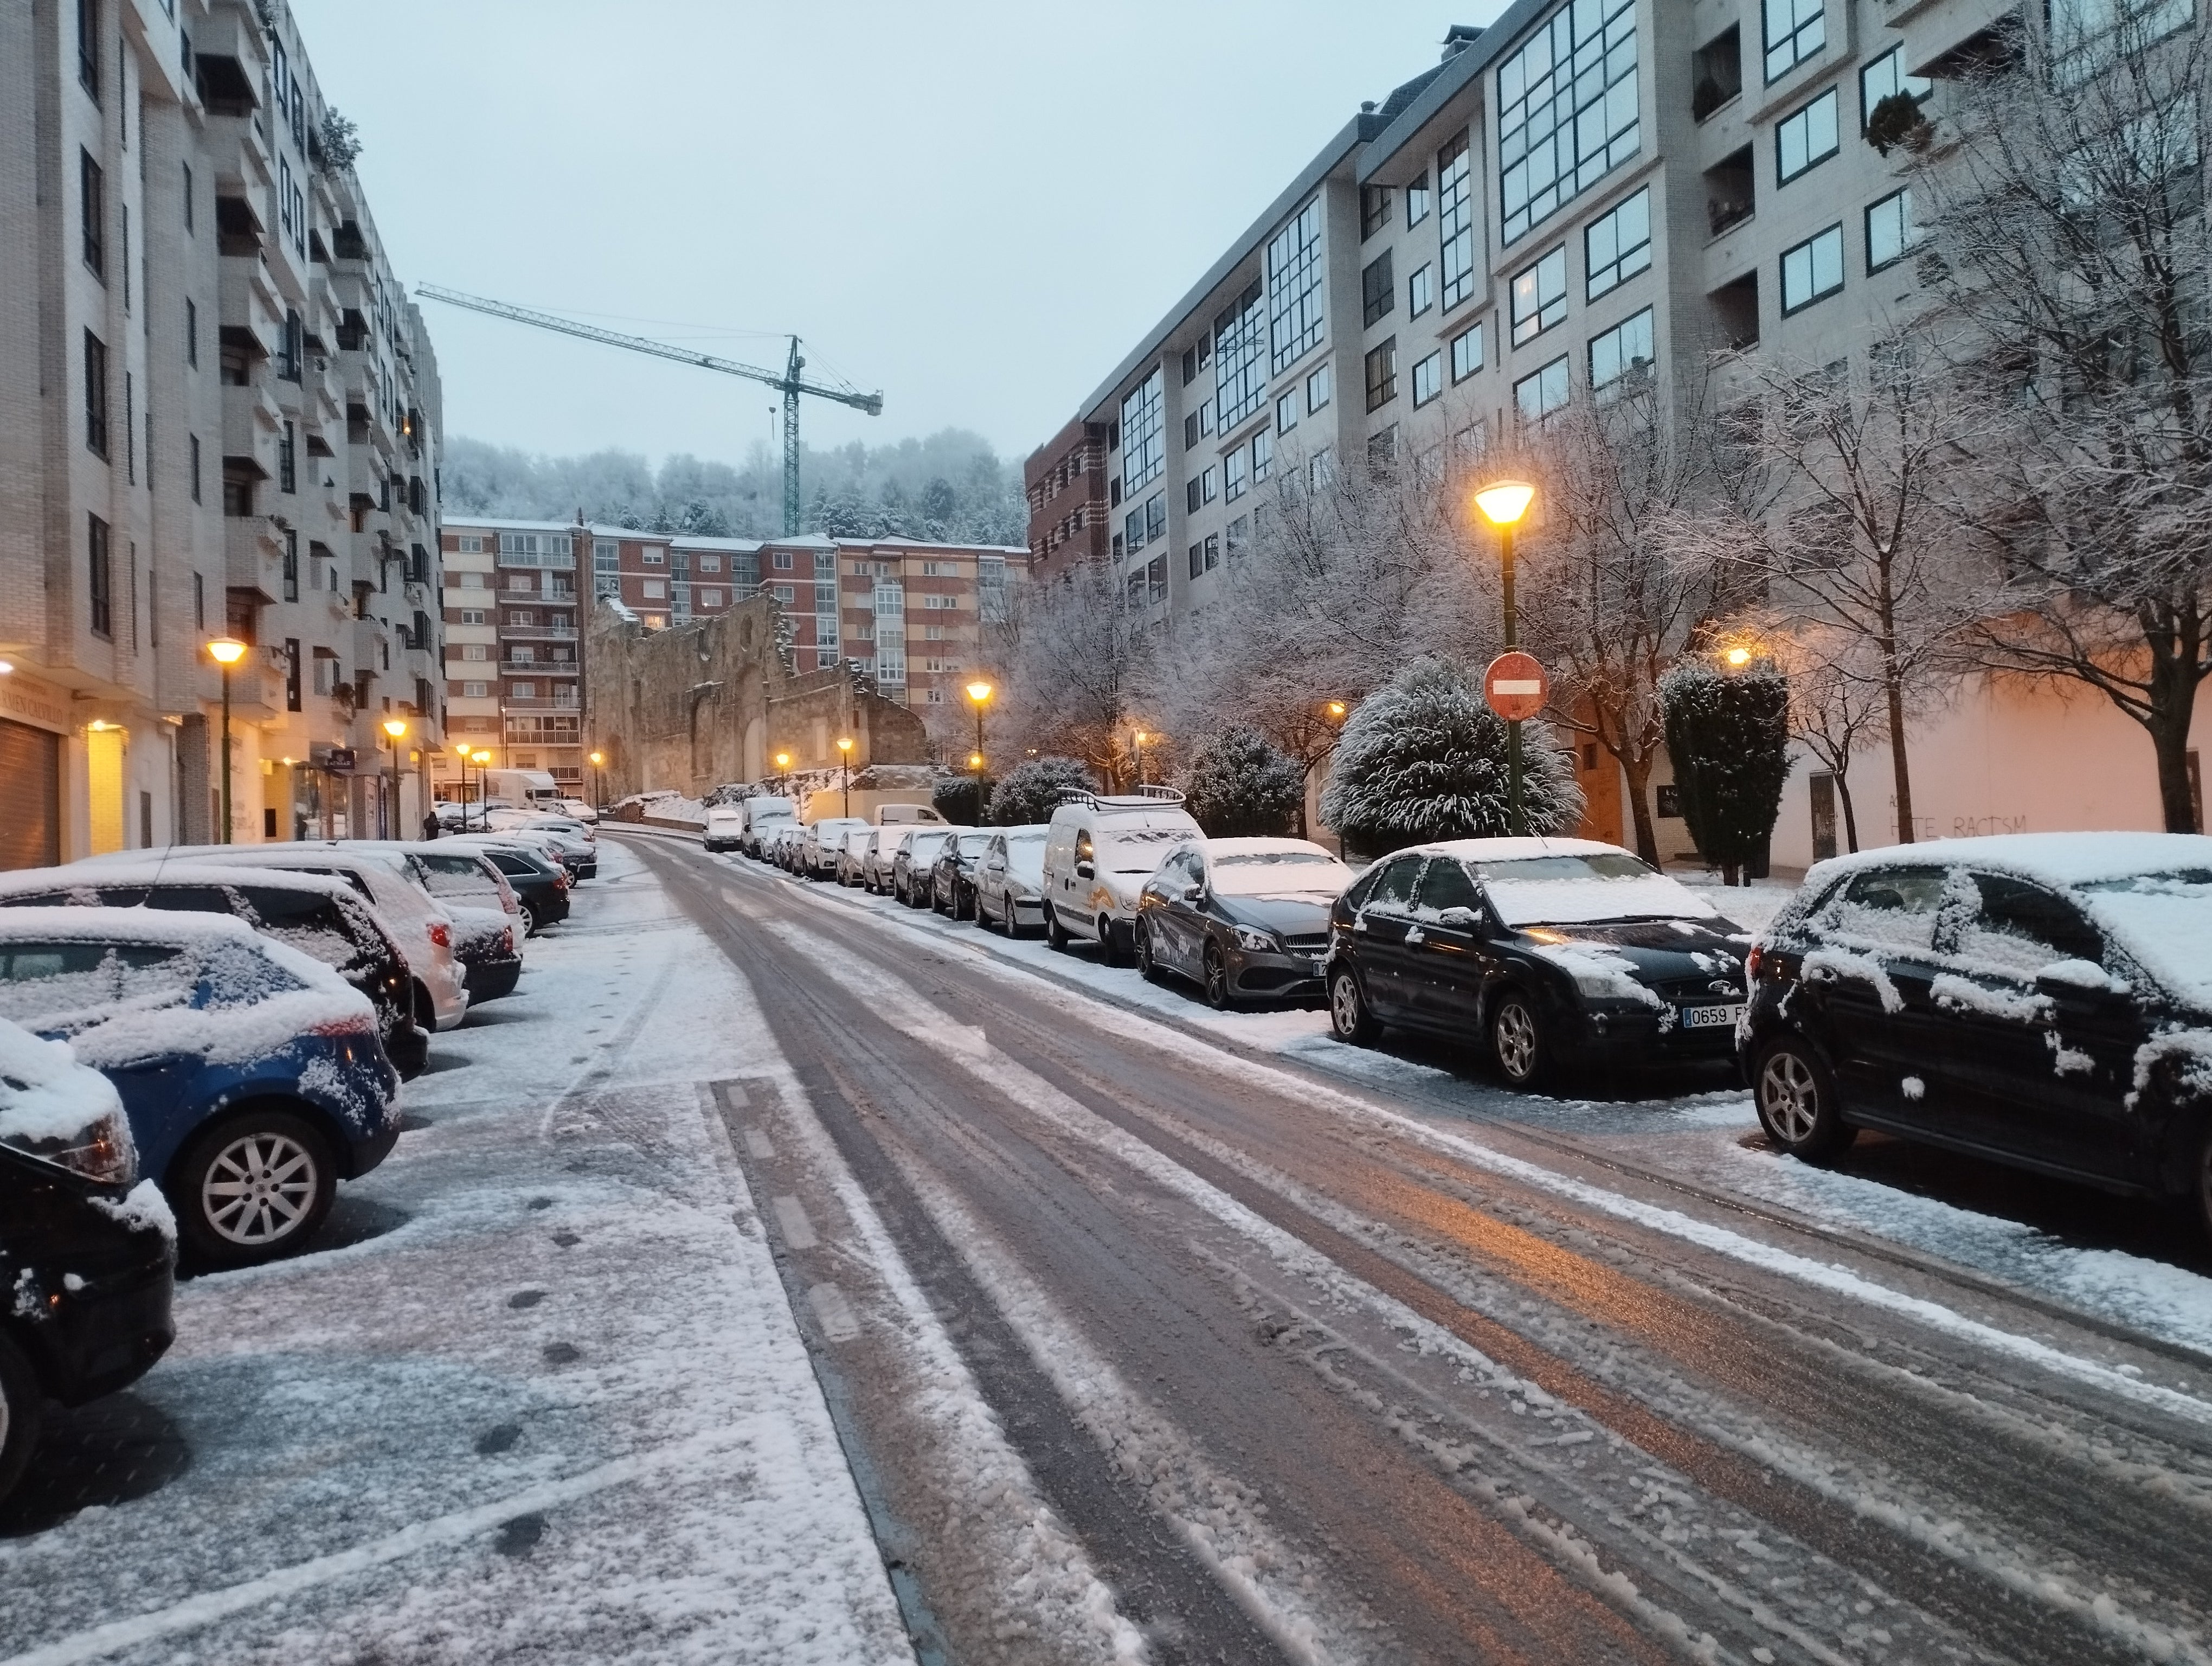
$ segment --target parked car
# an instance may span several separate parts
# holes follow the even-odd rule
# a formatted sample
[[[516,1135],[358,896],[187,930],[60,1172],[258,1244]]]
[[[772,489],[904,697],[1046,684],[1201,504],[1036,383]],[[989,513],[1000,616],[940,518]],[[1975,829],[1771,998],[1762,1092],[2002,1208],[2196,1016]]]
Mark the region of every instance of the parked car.
[[[2108,833],[2001,836],[1888,848],[1820,863],[1753,950],[1751,1002],[1738,1046],[1763,1127],[1776,1146],[1812,1162],[1832,1159],[1866,1127],[2126,1194],[2185,1197],[2212,1232],[2212,1086],[2203,1065],[2212,1033],[2212,837]]]
[[[798,811],[790,798],[771,795],[757,795],[740,800],[738,808],[743,818],[738,847],[744,854],[758,859],[767,855],[766,845],[771,836],[782,826],[799,826]]]
[[[592,829],[569,817],[536,811],[494,812],[487,830],[530,844],[556,858],[569,873],[573,883],[595,877],[598,865],[597,835]]]
[[[871,842],[862,864],[862,887],[872,894],[892,895],[894,869],[897,854],[915,830],[915,823],[900,824],[879,824],[876,836]]]
[[[772,820],[759,835],[763,859],[771,865],[788,872],[795,872],[795,857],[803,842],[806,830],[803,825],[794,820]]]
[[[228,915],[331,967],[375,1007],[385,1050],[404,1080],[419,1075],[427,1064],[429,1035],[416,1021],[411,975],[404,955],[369,908],[343,881],[333,877],[270,869],[255,872],[210,863],[33,869],[0,874],[0,906],[94,906]]]
[[[933,866],[946,842],[962,830],[948,825],[917,824],[897,849],[892,869],[892,894],[901,903],[914,909],[927,906]]]
[[[172,1344],[174,1247],[170,1212],[155,1188],[137,1185],[137,1158],[122,1104],[112,1083],[75,1059],[70,1049],[0,1019],[0,1286],[12,1298],[0,1304],[0,1501],[15,1487],[37,1445],[46,1400],[73,1407],[125,1387],[149,1370]]]
[[[870,824],[859,818],[826,818],[807,827],[795,860],[795,870],[809,879],[818,880],[836,876],[842,841],[849,832],[868,830]]]
[[[446,848],[476,852],[487,859],[506,880],[514,897],[526,938],[569,917],[572,885],[568,873],[562,864],[532,847],[506,840],[503,836],[471,835],[452,840]]]
[[[1745,1000],[1742,959],[1750,939],[1695,892],[1615,846],[1571,838],[1462,840],[1401,852],[1370,867],[1333,905],[1327,974],[1333,1029],[1341,1041],[1366,1043],[1389,1025],[1483,1045],[1509,1085],[1537,1086],[1578,1067],[1606,1068],[1727,1059]]]
[[[885,827],[925,824],[946,825],[945,818],[932,806],[915,803],[884,803],[878,805],[876,812],[877,825]]]
[[[1198,984],[1210,1005],[1225,1011],[1249,999],[1318,999],[1323,995],[1331,907],[1357,875],[1323,847],[1300,839],[1247,837],[1189,840],[1174,848],[1140,891],[1134,937],[1136,964],[1149,979],[1175,974]]]
[[[883,830],[875,825],[848,831],[839,847],[836,879],[842,886],[863,885],[870,858]]]
[[[1010,938],[1021,936],[1032,924],[1042,929],[1045,915],[1042,865],[1048,829],[1044,824],[999,829],[994,834],[976,871],[975,916],[980,927],[995,927]]]
[[[929,903],[933,910],[957,921],[974,916],[976,868],[994,836],[989,830],[964,830],[943,841],[929,873]]]
[[[718,854],[742,848],[745,828],[743,812],[737,806],[713,806],[708,809],[703,837],[703,847],[708,853]]]
[[[1079,791],[1068,793],[1050,820],[1043,866],[1047,902],[1046,935],[1054,949],[1065,949],[1076,938],[1097,940],[1109,964],[1124,964],[1133,952],[1138,894],[1169,851],[1188,837],[1203,836],[1198,824],[1182,809],[1183,795],[1171,788],[1149,787],[1136,795],[1115,797]]]
[[[471,1004],[478,1005],[506,997],[516,988],[523,963],[519,946],[528,927],[520,898],[504,874],[474,845],[477,836],[433,843],[380,844],[361,842],[365,848],[386,850],[405,863],[423,890],[450,915],[455,958],[461,964]]]
[[[175,1214],[182,1243],[197,1261],[215,1267],[242,1266],[299,1250],[328,1213],[338,1180],[357,1178],[380,1164],[398,1138],[398,1078],[377,1037],[374,1009],[328,967],[225,915],[71,907],[0,909],[0,1016],[47,1039],[68,1040],[80,1061],[105,1074],[119,1092],[143,1174],[156,1182]]]
[[[112,853],[72,864],[73,868],[175,862],[234,864],[329,876],[342,879],[369,904],[407,956],[414,982],[416,1024],[442,1032],[463,1022],[469,1002],[464,969],[455,954],[453,916],[429,896],[420,874],[394,845],[341,845],[335,842],[301,841],[270,844],[180,846]]]

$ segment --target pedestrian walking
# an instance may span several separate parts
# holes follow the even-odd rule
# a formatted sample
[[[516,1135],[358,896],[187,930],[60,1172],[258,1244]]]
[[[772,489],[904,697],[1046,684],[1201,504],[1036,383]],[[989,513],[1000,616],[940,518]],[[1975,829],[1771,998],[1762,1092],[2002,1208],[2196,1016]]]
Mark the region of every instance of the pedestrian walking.
[[[436,840],[442,830],[434,810],[426,814],[422,824],[422,833],[425,840]]]

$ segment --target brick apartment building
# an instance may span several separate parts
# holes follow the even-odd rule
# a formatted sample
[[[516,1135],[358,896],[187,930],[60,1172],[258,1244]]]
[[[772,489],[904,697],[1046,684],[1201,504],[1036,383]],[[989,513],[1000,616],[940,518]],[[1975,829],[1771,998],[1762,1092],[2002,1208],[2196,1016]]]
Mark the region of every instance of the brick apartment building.
[[[1029,506],[1029,546],[1032,559],[1030,577],[1053,577],[1082,561],[1103,557],[1109,551],[1109,510],[1119,500],[1118,483],[1109,485],[1107,465],[1110,425],[1073,419],[1024,462],[1024,487]]]
[[[281,0],[77,0],[7,8],[0,22],[0,866],[21,866],[103,851],[221,837],[220,677],[206,644],[228,635],[249,648],[231,676],[231,836],[241,842],[404,827],[421,814],[424,762],[442,738],[435,622],[441,392],[427,332],[390,268],[349,158],[325,145],[323,99],[295,21]],[[396,806],[384,720],[405,719]]]

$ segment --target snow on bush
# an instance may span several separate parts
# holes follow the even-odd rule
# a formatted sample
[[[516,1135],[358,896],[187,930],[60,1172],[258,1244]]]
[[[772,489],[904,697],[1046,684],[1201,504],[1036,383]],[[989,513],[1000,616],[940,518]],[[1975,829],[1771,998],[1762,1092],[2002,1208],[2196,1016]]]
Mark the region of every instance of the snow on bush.
[[[1350,847],[1373,856],[1415,844],[1509,834],[1508,732],[1462,669],[1437,658],[1413,661],[1359,705],[1345,724],[1331,780],[1322,799],[1321,817]],[[1579,822],[1583,801],[1567,760],[1553,746],[1546,725],[1523,724],[1523,792],[1528,831],[1537,836],[1566,832]]]
[[[1000,825],[1024,825],[1048,822],[1065,789],[1091,789],[1093,783],[1089,770],[1080,761],[1066,756],[1048,755],[1026,761],[1006,774],[994,787],[990,806],[993,822]]]
[[[1304,775],[1299,765],[1251,728],[1232,726],[1206,744],[1192,759],[1182,782],[1187,808],[1210,837],[1263,837],[1284,835],[1292,825],[1304,802]]]
[[[1689,658],[1668,670],[1657,684],[1684,820],[1702,858],[1726,873],[1730,885],[1745,866],[1762,872],[1790,761],[1789,756],[1789,691],[1787,679],[1768,665],[1726,674],[1703,659]]]

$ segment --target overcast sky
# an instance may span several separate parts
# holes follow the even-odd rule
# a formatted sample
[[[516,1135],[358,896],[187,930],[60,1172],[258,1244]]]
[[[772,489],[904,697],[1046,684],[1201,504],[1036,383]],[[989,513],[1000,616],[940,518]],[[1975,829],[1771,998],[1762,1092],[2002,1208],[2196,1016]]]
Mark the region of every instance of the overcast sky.
[[[1018,458],[1048,436],[1358,106],[1435,63],[1447,25],[1495,16],[1498,0],[1453,9],[1402,0],[1121,0],[1082,8],[1029,0],[960,0],[951,4],[734,0],[292,0],[322,90],[362,131],[361,176],[397,274],[780,367],[782,331],[803,337],[811,368],[885,394],[879,419],[817,399],[802,403],[809,443],[878,442],[964,425]],[[557,454],[612,447],[735,459],[769,433],[772,390],[425,302],[443,376],[447,431]]]

